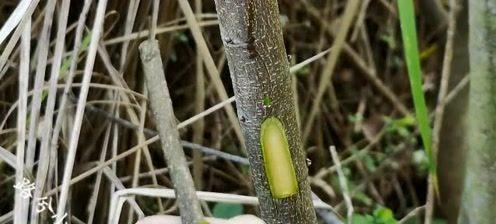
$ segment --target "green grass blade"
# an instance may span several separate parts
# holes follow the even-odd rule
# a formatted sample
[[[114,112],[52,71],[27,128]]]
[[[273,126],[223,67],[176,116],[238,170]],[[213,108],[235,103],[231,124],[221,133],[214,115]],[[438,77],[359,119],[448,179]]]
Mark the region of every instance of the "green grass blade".
[[[422,75],[419,57],[414,10],[413,0],[397,0],[399,12],[401,29],[405,56],[414,103],[416,117],[424,147],[429,159],[429,170],[431,174],[435,174],[436,170],[436,162],[431,147],[431,128],[429,124],[428,113],[422,88]]]

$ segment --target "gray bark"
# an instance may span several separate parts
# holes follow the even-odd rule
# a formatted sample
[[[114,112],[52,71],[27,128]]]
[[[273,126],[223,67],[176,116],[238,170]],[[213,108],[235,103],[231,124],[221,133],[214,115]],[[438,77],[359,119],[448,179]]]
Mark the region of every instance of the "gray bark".
[[[194,188],[194,184],[189,170],[181,144],[170,96],[162,66],[158,44],[156,40],[151,41],[147,40],[140,44],[139,48],[149,95],[151,107],[159,134],[162,147],[174,187],[182,220],[186,224],[195,224],[203,222],[203,214]]]
[[[315,211],[312,204],[307,168],[299,130],[297,123],[295,106],[287,57],[285,50],[278,8],[276,0],[216,0],[216,6],[219,17],[221,34],[224,44],[229,67],[236,97],[237,112],[245,139],[251,168],[252,177],[257,195],[260,201],[261,216],[267,224],[278,223],[316,223]],[[284,125],[299,188],[296,194],[287,198],[277,199],[272,197],[265,172],[260,140],[260,128],[264,119],[272,116],[277,117]],[[270,101],[269,107],[266,102]]]
[[[469,43],[470,65],[470,80],[471,78],[469,97],[468,140],[469,148],[467,162],[465,181],[460,218],[460,223],[475,223],[479,224],[492,223],[496,220],[496,119],[496,43],[493,41],[496,36],[496,0],[469,0]]]

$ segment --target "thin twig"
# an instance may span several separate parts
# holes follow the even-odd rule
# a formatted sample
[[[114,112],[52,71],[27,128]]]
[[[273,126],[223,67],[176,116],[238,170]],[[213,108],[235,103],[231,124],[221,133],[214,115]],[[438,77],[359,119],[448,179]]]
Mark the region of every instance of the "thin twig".
[[[110,75],[113,82],[124,89],[130,89],[122,76],[122,74],[117,71],[112,64],[108,53],[104,46],[100,44],[98,48],[99,54],[106,68]],[[146,143],[143,148],[143,152],[147,165],[150,170],[155,170],[152,160],[151,155],[148,148]],[[140,120],[137,115],[135,110],[133,110],[129,107],[126,107],[125,109],[133,125],[139,124]],[[115,97],[119,96],[125,102],[129,104],[133,99],[133,102],[137,104],[137,100],[133,94],[130,97],[122,92],[118,92]],[[116,144],[113,144],[112,152],[112,156],[117,156],[117,148],[118,130],[114,130],[114,136],[113,140]],[[136,134],[138,139],[144,139],[144,133],[139,130]],[[116,165],[114,162],[112,165],[112,170],[116,172]],[[153,183],[157,183],[157,177],[152,177]],[[119,117],[119,110],[116,110],[116,116]],[[111,191],[114,191],[114,186],[112,183],[111,187]],[[147,97],[142,97],[145,99]]]
[[[12,154],[9,150],[6,149],[1,146],[0,147],[0,159],[1,159],[6,162],[9,166],[17,170],[17,159],[16,155]],[[16,182],[18,182],[17,179]]]
[[[153,40],[155,39],[156,35],[157,26],[158,18],[159,5],[160,1],[158,0],[154,0],[153,4],[153,8],[152,19],[150,33],[150,39]]]
[[[334,164],[336,164],[337,168],[338,175],[343,197],[347,207],[347,217],[348,223],[352,224],[353,207],[352,202],[348,189],[346,178],[341,168],[341,164],[339,158],[339,157],[334,146],[330,146],[330,150],[331,154]]]
[[[439,104],[438,106],[445,106],[451,102],[461,91],[467,87],[470,81],[470,79],[468,75],[466,75],[462,80],[457,83],[457,84],[446,96]]]
[[[304,143],[310,133],[311,127],[313,126],[313,122],[319,110],[321,101],[327,88],[329,84],[340,54],[346,39],[349,30],[360,5],[360,1],[356,0],[352,0],[347,2],[346,8],[344,12],[344,17],[340,27],[340,30],[336,38],[333,43],[333,50],[329,56],[327,61],[323,69],[323,72],[320,78],[318,89],[309,114],[305,123],[302,136],[303,141]]]
[[[365,147],[356,153],[352,155],[341,161],[341,165],[345,165],[363,157],[364,156],[374,147],[376,146],[386,133],[386,128],[383,128],[369,144]],[[314,175],[314,178],[319,179],[321,179],[332,172],[337,171],[337,166],[336,164],[330,167],[321,169],[321,170]]]
[[[195,114],[199,114],[205,110],[205,81],[203,65],[203,59],[202,55],[198,53],[196,56],[195,73],[196,73],[195,88],[195,103],[194,110]],[[201,152],[197,151],[193,151],[193,176],[195,184],[196,189],[201,190],[203,183],[203,161]],[[205,124],[204,119],[201,119],[193,125],[193,135],[192,140],[193,142],[201,145],[203,143],[204,135]],[[202,13],[202,0],[195,0],[195,11],[197,15]],[[199,52],[199,49],[196,50]]]
[[[126,189],[124,185],[122,183],[117,176],[115,176],[114,172],[107,167],[106,166],[103,170],[103,172],[108,179],[115,185],[118,190],[122,190]],[[144,213],[141,209],[137,203],[134,198],[128,198],[128,200],[132,206],[138,213],[139,219],[144,218]]]
[[[383,81],[379,79],[377,75],[377,71],[372,67],[367,66],[366,62],[364,61],[354,49],[345,42],[343,45],[343,50],[346,55],[350,57],[354,63],[358,66],[358,69],[362,71],[366,78],[372,81],[372,85],[379,90],[381,94],[383,94],[402,115],[406,116],[410,114],[409,110],[406,107],[390,88],[385,85]],[[314,20],[320,24],[324,22],[324,20],[322,20],[320,15],[315,7],[307,1],[301,0],[300,2],[304,5],[309,14]],[[330,37],[334,37],[337,35],[331,27],[327,27],[326,32]],[[393,6],[391,9],[394,14],[395,9]]]
[[[228,99],[228,96],[225,88],[220,78],[220,74],[210,53],[208,47],[204,38],[201,32],[200,27],[196,19],[193,11],[188,1],[186,0],[178,0],[180,7],[184,14],[194,39],[202,56],[208,73],[220,99],[220,100],[224,101]],[[241,128],[238,122],[237,117],[231,104],[227,104],[225,108],[229,120],[233,126],[236,135],[240,141],[242,147],[244,147],[244,138],[241,131]]]
[[[11,211],[1,216],[0,217],[0,223],[8,223],[12,221],[13,217],[12,218],[14,211]]]
[[[196,191],[196,194],[200,200],[212,202],[236,203],[240,203],[250,205],[258,205],[258,197],[239,195],[229,194],[212,192]],[[127,188],[129,189],[120,190],[113,193],[117,196],[115,199],[118,199],[118,197],[122,197],[130,195],[137,195],[153,197],[176,198],[175,191],[172,189],[142,188]],[[330,209],[333,208],[319,200],[315,200],[313,201],[315,208],[320,209]]]
[[[141,149],[146,145],[152,144],[160,139],[158,135],[157,135],[148,139],[144,142],[133,147],[121,153],[102,163],[101,163],[85,172],[71,179],[68,184],[70,186],[81,181],[82,180],[88,177],[97,172],[105,167],[110,165],[115,162],[124,158],[136,152],[136,151]],[[56,193],[60,190],[61,190],[62,186],[59,186],[46,193],[46,196],[50,196]]]
[[[456,29],[456,20],[459,9],[458,5],[457,0],[449,0],[450,6],[448,25],[447,32],[447,37],[444,57],[443,62],[443,66],[441,76],[441,81],[439,93],[438,98],[438,102],[441,103],[436,109],[435,114],[432,137],[432,149],[434,160],[436,160],[438,151],[441,131],[445,107],[445,104],[442,104],[448,92],[448,86],[451,73],[453,54],[454,41]],[[435,198],[432,194],[436,193],[437,189],[434,189],[435,183],[434,182],[437,178],[429,176],[429,181],[427,201],[426,206],[425,219],[424,223],[429,224],[433,221],[432,220],[434,209]]]
[[[211,155],[241,164],[245,165],[249,165],[248,159],[235,155],[231,154],[215,149],[207,147],[197,144],[182,140],[181,142],[182,146],[191,149],[200,151],[207,155]],[[103,116],[113,122],[123,127],[135,130],[135,131],[139,131],[140,127],[124,119],[116,117],[102,109],[95,107],[91,105],[87,105],[87,111]],[[151,137],[158,135],[157,131],[147,128],[143,128],[143,133]],[[183,123],[179,123],[178,126],[180,125],[183,127],[187,126]]]
[[[139,48],[147,85],[150,96],[150,102],[154,117],[155,122],[158,129],[163,151],[168,165],[175,190],[183,223],[188,224],[200,223],[204,220],[199,201],[195,193],[193,180],[186,163],[186,159],[181,145],[169,92],[166,82],[159,49],[158,41],[153,41],[147,40],[140,44]]]
[[[104,46],[111,45],[121,43],[126,41],[140,39],[148,37],[150,34],[150,30],[143,30],[138,32],[132,33],[128,35],[124,35],[120,37],[109,39],[103,42]],[[177,25],[173,26],[170,26],[158,28],[157,27],[156,34],[160,34],[165,33],[174,32],[187,29],[190,27],[187,25]],[[198,22],[199,27],[210,26],[214,26],[218,25],[218,21],[216,20],[212,20],[214,21],[208,21]]]
[[[421,211],[425,209],[425,205],[418,207],[414,209],[405,216],[399,221],[398,220],[398,224],[402,224],[405,223],[413,217],[417,216]]]
[[[102,172],[104,171],[98,171],[94,185],[92,193],[90,199],[88,203],[88,216],[87,223],[93,223],[93,218],[94,220],[96,206],[97,204],[100,187],[101,182],[102,178]],[[104,162],[108,148],[111,130],[112,125],[108,125],[107,129],[105,133],[99,160],[100,163]]]
[[[351,35],[351,42],[355,42],[362,27],[364,23],[365,18],[368,7],[371,1],[372,0],[366,0],[362,2],[361,8],[357,18],[357,23],[356,21],[354,29]]]
[[[138,12],[138,8],[140,3],[140,0],[133,0],[129,1],[129,4],[126,17],[126,21],[124,29],[124,36],[130,35],[134,26],[137,12]],[[120,61],[120,70],[122,73],[127,58],[127,54],[130,40],[124,40],[122,44],[121,50]]]

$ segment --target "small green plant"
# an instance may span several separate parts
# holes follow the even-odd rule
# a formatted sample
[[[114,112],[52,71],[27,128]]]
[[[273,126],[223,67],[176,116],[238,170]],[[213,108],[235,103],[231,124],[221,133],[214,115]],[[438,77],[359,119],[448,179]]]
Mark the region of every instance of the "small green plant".
[[[393,134],[398,134],[403,137],[408,137],[411,133],[410,128],[414,126],[415,125],[415,121],[413,117],[409,116],[406,117],[398,119],[393,119],[389,117],[384,117],[385,122],[387,126],[386,127],[387,132]]]
[[[394,218],[393,213],[390,209],[383,207],[378,207],[378,208],[374,210],[372,214],[367,214],[363,215],[359,214],[355,214],[352,219],[352,223],[357,224],[394,224],[398,223],[396,219]]]

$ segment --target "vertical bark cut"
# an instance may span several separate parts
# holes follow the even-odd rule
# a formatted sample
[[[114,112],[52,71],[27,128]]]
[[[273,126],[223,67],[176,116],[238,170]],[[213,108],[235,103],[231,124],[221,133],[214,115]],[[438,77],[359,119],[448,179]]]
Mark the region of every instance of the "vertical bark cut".
[[[308,172],[296,117],[295,105],[287,56],[285,50],[277,2],[276,0],[216,0],[216,6],[219,17],[221,33],[224,44],[236,97],[237,110],[245,140],[251,166],[252,177],[261,208],[261,217],[268,223],[316,223],[315,211],[312,204],[309,182],[307,178]],[[298,191],[295,195],[281,199],[277,199],[272,196],[264,167],[264,163],[260,141],[260,126],[266,117],[277,117],[284,125],[298,185]]]

